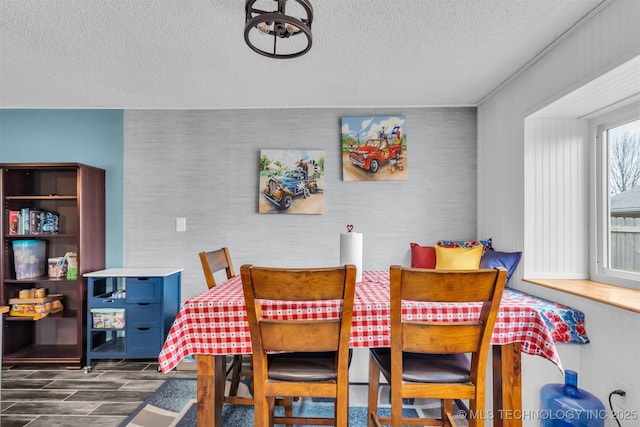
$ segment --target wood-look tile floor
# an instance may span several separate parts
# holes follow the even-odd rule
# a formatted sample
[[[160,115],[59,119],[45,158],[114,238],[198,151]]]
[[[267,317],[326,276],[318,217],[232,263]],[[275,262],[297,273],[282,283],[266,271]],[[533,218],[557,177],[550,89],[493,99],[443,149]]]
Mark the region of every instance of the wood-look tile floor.
[[[19,365],[3,369],[1,381],[1,404],[0,427],[76,427],[80,426],[103,427],[116,427],[125,419],[168,378],[196,378],[196,371],[172,371],[166,374],[159,372],[157,361],[153,360],[139,361],[131,360],[94,361],[91,372],[83,370],[70,370],[58,365]],[[367,406],[367,386],[362,384],[351,385],[350,404],[357,406]],[[460,427],[469,425],[465,420],[457,420]]]
[[[50,365],[31,365],[15,366],[2,370],[1,408],[0,423],[1,427],[74,427],[81,426],[104,427],[116,427],[168,378],[177,377],[196,378],[195,371],[172,371],[166,374],[159,372],[157,361],[116,360],[94,361],[91,372],[83,370],[68,370],[64,366]]]

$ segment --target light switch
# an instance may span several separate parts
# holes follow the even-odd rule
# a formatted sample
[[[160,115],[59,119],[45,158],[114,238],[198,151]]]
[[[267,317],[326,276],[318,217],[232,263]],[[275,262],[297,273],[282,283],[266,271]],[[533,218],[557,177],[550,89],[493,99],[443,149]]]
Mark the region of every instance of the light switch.
[[[177,217],[176,220],[176,232],[185,232],[186,230],[186,218],[184,217]]]

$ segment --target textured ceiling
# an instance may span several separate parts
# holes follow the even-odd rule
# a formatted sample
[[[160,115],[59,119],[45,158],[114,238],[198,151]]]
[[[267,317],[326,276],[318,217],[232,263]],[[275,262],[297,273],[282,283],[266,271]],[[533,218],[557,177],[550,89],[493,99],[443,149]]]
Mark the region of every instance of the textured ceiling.
[[[608,0],[313,0],[315,15],[312,28],[313,45],[309,53],[296,59],[279,60],[262,57],[248,48],[243,39],[244,1],[236,0],[0,0],[0,108],[204,108],[432,106],[475,105],[555,43],[577,23],[607,4]]]

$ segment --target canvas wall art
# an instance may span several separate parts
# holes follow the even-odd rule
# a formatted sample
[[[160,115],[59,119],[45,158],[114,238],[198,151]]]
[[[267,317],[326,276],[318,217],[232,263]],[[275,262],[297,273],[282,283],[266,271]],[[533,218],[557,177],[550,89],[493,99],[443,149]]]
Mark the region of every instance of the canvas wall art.
[[[341,136],[343,175],[343,181],[407,180],[407,139],[404,116],[367,116],[365,117],[342,117]]]
[[[261,150],[260,157],[259,186],[260,190],[259,201],[259,213],[286,214],[323,214],[324,175],[324,166],[325,160],[323,151],[298,150]]]

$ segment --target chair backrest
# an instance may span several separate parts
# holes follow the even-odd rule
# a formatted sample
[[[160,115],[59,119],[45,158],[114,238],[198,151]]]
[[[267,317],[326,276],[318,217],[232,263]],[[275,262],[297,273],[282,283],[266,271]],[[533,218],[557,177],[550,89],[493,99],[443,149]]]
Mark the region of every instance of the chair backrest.
[[[392,352],[408,352],[442,354],[447,353],[471,353],[472,372],[476,366],[485,366],[490,345],[490,341],[506,280],[506,269],[489,269],[454,271],[419,269],[390,266],[391,340]],[[479,318],[470,320],[453,319],[449,321],[409,318],[402,318],[402,301],[438,303],[478,303],[481,309]]]
[[[216,282],[214,276],[218,271],[225,270],[227,279],[234,277],[235,273],[231,258],[227,247],[216,250],[207,252],[200,252],[199,256],[208,288],[216,287]]]
[[[348,352],[355,289],[356,269],[355,265],[319,268],[273,268],[244,265],[240,268],[254,355],[268,351],[320,352],[329,351]],[[306,315],[296,319],[286,319],[263,316],[270,301],[321,301],[331,304],[334,300],[338,310],[333,310],[335,316],[318,319],[308,319]],[[338,356],[346,362],[348,358]]]

